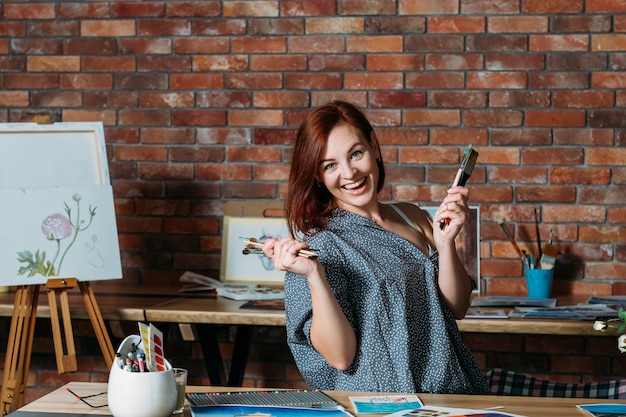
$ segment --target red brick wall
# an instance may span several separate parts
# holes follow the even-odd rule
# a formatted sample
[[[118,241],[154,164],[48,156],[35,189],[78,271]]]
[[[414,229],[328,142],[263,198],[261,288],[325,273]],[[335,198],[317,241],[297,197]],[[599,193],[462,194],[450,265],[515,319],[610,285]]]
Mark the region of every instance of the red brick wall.
[[[556,291],[605,294],[626,292],[626,146],[626,5],[608,0],[422,0],[110,1],[60,1],[32,2],[7,0],[0,4],[0,122],[25,122],[44,113],[57,122],[103,121],[117,212],[125,281],[176,281],[184,269],[216,275],[220,265],[221,217],[225,200],[283,198],[293,134],[303,116],[315,105],[337,98],[350,100],[363,107],[380,134],[389,179],[381,197],[435,205],[443,197],[465,146],[471,141],[481,154],[470,183],[472,201],[481,206],[481,268],[484,287],[491,294],[524,294],[521,265],[496,221],[505,218],[523,248],[534,248],[534,207],[538,208],[544,239],[551,230],[564,255],[555,282]]]

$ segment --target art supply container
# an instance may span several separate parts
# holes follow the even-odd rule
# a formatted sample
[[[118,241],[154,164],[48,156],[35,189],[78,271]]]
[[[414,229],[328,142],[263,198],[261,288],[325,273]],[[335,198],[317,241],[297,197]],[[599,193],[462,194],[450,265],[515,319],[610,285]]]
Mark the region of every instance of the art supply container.
[[[553,269],[544,269],[536,268],[532,269],[524,267],[527,286],[528,297],[537,299],[550,298],[550,296],[553,278]]]
[[[169,417],[175,409],[177,398],[177,388],[173,369],[169,363],[165,363],[166,371],[132,372],[123,369],[115,359],[110,371],[108,383],[108,407],[114,417]],[[139,343],[141,337],[134,335],[127,337],[122,343],[117,351],[123,355],[127,352],[130,345]]]

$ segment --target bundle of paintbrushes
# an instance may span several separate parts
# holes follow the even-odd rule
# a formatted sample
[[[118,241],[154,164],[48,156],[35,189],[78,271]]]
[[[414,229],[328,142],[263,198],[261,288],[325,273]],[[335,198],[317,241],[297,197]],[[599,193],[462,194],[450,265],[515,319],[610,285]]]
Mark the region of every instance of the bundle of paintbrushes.
[[[524,250],[521,249],[517,243],[509,230],[503,221],[499,219],[499,224],[518,255],[522,261],[525,268],[530,269],[538,268],[545,269],[551,269],[555,266],[559,253],[560,248],[552,243],[552,230],[550,233],[550,237],[549,242],[542,246],[541,238],[539,228],[539,222],[536,207],[535,209],[535,227],[537,250],[537,257],[530,255]]]
[[[251,254],[264,254],[262,250],[264,242],[259,240],[255,238],[243,238],[246,245],[242,252],[242,253],[246,255]],[[300,250],[297,254],[297,256],[305,257],[311,259],[317,259],[318,257],[316,253],[306,250]]]

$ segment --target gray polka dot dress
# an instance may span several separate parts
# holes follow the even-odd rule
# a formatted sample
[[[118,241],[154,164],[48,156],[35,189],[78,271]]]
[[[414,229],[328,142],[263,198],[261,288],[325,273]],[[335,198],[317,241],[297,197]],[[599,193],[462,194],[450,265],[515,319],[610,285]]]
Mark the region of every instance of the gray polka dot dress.
[[[461,338],[454,316],[437,292],[437,261],[425,255],[403,238],[382,228],[369,219],[351,212],[336,209],[331,214],[327,228],[305,241],[317,252],[326,271],[328,281],[357,335],[358,351],[354,363],[344,372],[328,365],[321,355],[315,351],[309,339],[312,315],[310,293],[306,277],[289,273],[285,275],[285,295],[288,343],[298,368],[311,389],[390,392],[415,392],[485,394],[489,392],[483,375]]]

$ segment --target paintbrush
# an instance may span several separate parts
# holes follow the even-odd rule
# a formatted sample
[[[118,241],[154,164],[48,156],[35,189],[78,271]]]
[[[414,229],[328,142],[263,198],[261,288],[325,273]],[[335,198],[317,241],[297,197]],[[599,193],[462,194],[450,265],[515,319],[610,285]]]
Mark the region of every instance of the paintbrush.
[[[471,144],[469,144],[465,151],[465,153],[452,185],[453,187],[458,185],[460,186],[464,186],[471,175],[478,157],[478,152],[473,149]],[[443,230],[446,225],[450,223],[450,219],[447,218],[440,221],[439,229]]]
[[[519,256],[526,265],[526,257],[518,245],[508,229],[504,223],[504,222],[500,221],[499,224],[502,229],[510,242]]]
[[[539,223],[537,211],[537,210],[536,206],[534,209],[535,221],[536,237],[537,247],[538,251],[536,260],[537,258],[539,261],[542,257],[541,237],[540,234]]]
[[[260,241],[255,238],[242,238],[246,244],[246,246],[243,250],[242,253],[246,255],[249,254],[263,254],[262,249],[264,242]],[[316,253],[306,250],[301,250],[296,254],[299,256],[311,259],[316,259],[319,257]]]

